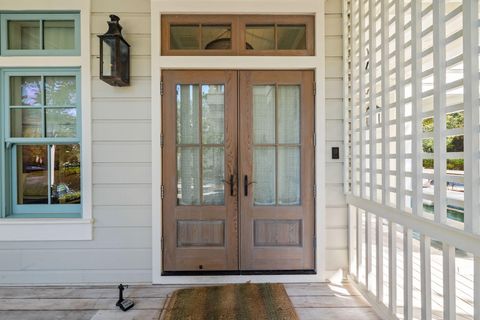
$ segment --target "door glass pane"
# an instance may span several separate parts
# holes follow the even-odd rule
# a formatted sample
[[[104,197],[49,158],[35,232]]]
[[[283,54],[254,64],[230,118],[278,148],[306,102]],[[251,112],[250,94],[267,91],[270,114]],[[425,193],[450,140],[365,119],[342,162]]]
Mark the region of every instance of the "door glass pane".
[[[275,147],[254,147],[253,161],[254,161],[253,165],[254,173],[253,181],[255,181],[253,188],[254,192],[254,205],[275,205],[275,198],[276,192],[275,188],[276,184],[275,151]],[[248,189],[252,190],[252,184]]]
[[[224,147],[203,147],[203,203],[207,205],[224,205],[224,181],[225,177],[224,170]]]
[[[17,76],[13,77],[10,77],[10,106],[38,106],[42,105],[42,92],[41,77],[37,76]]]
[[[17,148],[17,200],[18,204],[48,204],[48,165],[47,146],[43,145],[19,145]]]
[[[73,20],[62,20],[58,21],[50,20],[46,20],[43,24],[43,33],[44,49],[75,49],[75,29]]]
[[[77,102],[76,87],[76,78],[73,76],[46,76],[45,79],[45,102],[47,106],[76,106]]]
[[[246,34],[245,33],[246,45],[245,43],[246,49],[253,50],[275,50],[275,25],[247,25],[245,30]]]
[[[294,85],[282,85],[278,87],[278,135],[279,143],[300,143],[300,86]]]
[[[39,30],[40,26],[40,21],[8,21],[8,49],[21,50],[41,49],[40,44],[40,34]]]
[[[199,143],[199,85],[188,85],[177,85],[177,143],[182,144],[194,144]]]
[[[200,158],[200,147],[177,147],[177,200],[179,205],[200,205],[200,172],[199,168]]]
[[[42,130],[41,109],[19,109],[15,108],[10,110],[10,133],[11,137],[29,137],[29,138],[42,136]]]
[[[231,49],[231,25],[202,25],[202,49],[219,50]]]
[[[81,203],[81,181],[80,158],[80,145],[76,144],[71,145],[52,145],[50,152],[51,174],[51,204],[77,204]]]
[[[255,144],[271,144],[275,143],[275,86],[271,85],[261,85],[257,86],[253,86],[253,132],[254,138],[253,140]]]
[[[74,137],[77,135],[76,128],[76,120],[77,112],[76,108],[49,108],[45,110],[46,114],[46,137]]]
[[[280,50],[306,50],[306,25],[280,25],[276,27],[278,33],[277,48]]]
[[[224,140],[224,85],[202,85],[202,129],[203,135],[202,140],[203,144],[223,144]]]
[[[170,25],[170,49],[183,49],[185,50],[200,49],[199,32],[199,25]]]
[[[300,147],[278,147],[278,205],[296,205],[300,204]]]

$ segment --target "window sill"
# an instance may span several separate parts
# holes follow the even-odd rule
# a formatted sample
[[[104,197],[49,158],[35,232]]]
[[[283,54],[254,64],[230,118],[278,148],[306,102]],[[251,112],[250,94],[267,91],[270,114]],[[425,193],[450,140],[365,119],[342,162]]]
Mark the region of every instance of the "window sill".
[[[0,220],[0,241],[44,241],[67,240],[93,240],[93,219],[44,219],[4,219]]]

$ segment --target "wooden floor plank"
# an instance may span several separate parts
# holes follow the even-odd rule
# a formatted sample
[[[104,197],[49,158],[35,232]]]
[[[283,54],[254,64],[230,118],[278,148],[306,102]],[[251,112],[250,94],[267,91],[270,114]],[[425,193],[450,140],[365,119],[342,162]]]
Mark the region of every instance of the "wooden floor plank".
[[[372,309],[368,308],[297,308],[296,310],[301,320],[333,320],[331,319],[340,320],[378,320],[380,319],[375,313]]]
[[[315,308],[338,307],[352,307],[350,308],[359,307],[368,307],[369,305],[367,301],[363,297],[359,296],[291,296],[290,299],[296,308]]]
[[[77,311],[0,311],[0,319],[5,320],[63,320],[91,320],[92,318],[98,311],[93,310],[87,311],[81,311],[75,310]]]
[[[141,320],[158,320],[160,317],[160,310],[130,310],[126,312],[123,312],[119,310],[109,311],[101,311],[97,312],[90,320]]]
[[[0,310],[4,311],[23,310],[113,310],[117,308],[115,305],[118,299],[67,299],[57,298],[55,299],[4,299],[0,305]],[[165,299],[166,298],[140,298],[135,300],[135,309],[162,309]]]

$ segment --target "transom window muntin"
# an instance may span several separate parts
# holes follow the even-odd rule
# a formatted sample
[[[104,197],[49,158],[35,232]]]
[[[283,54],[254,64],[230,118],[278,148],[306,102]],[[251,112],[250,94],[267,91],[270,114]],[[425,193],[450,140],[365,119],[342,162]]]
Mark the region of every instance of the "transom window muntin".
[[[21,13],[8,13],[4,14],[0,14],[1,26],[1,54],[6,56],[21,55],[54,55],[59,56],[80,55],[80,17],[78,13],[52,13],[48,14],[38,13],[27,14]]]
[[[314,55],[314,17],[307,15],[295,16],[253,15],[162,15],[162,55]]]
[[[80,69],[49,69],[44,70],[32,69],[24,69],[3,71],[2,79],[4,84],[3,114],[5,145],[6,172],[10,172],[5,178],[7,207],[6,216],[17,217],[60,217],[65,218],[81,216],[81,138],[80,99]]]

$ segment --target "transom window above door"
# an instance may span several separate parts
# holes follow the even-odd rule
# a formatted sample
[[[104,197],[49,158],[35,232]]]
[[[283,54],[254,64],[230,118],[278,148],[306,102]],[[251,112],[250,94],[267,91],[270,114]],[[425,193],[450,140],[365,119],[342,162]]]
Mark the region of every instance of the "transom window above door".
[[[287,16],[271,15],[162,15],[162,55],[290,55],[294,56],[303,55],[314,55],[314,16],[308,15]]]

